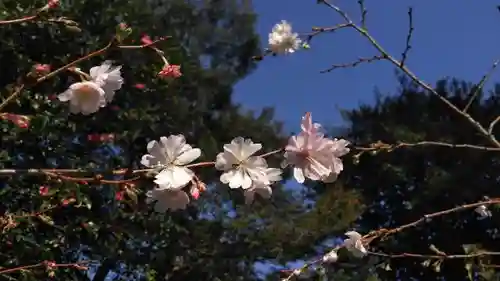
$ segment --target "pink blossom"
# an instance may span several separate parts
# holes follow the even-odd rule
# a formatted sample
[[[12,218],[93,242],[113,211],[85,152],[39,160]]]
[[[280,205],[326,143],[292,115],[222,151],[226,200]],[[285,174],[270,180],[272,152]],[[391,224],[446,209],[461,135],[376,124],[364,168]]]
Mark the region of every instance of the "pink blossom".
[[[158,73],[159,76],[165,78],[169,77],[176,78],[177,78],[183,75],[182,74],[180,70],[181,65],[176,65],[166,64],[162,70]]]
[[[40,186],[39,190],[39,194],[42,196],[47,196],[49,192],[49,188],[46,186]]]
[[[141,39],[141,41],[144,45],[148,45],[153,44],[153,42],[150,36],[146,34],[144,34]]]
[[[200,190],[198,188],[194,187],[192,187],[190,191],[192,197],[196,200],[199,198],[200,194]]]
[[[51,68],[49,64],[35,64],[34,66],[34,70],[38,73],[37,74],[45,75],[51,72]]]
[[[9,113],[0,113],[0,119],[8,120],[15,124],[17,126],[24,129],[29,127],[30,122],[30,118],[28,116],[15,114]]]
[[[122,201],[124,198],[124,191],[119,191],[115,193],[115,200],[120,201]]]
[[[49,0],[47,5],[49,9],[50,8],[56,8],[59,4],[59,0]]]
[[[141,83],[138,83],[134,84],[134,87],[138,89],[145,89],[146,87],[146,85]]]
[[[299,183],[303,183],[306,178],[328,182],[334,181],[343,169],[343,164],[340,157],[348,153],[350,149],[346,147],[350,144],[345,140],[329,139],[317,130],[321,127],[319,124],[313,124],[311,118],[311,114],[308,113],[303,117],[301,126],[302,132],[297,135],[290,138],[288,144],[285,149],[285,165],[289,164],[293,166],[293,173],[295,178]]]

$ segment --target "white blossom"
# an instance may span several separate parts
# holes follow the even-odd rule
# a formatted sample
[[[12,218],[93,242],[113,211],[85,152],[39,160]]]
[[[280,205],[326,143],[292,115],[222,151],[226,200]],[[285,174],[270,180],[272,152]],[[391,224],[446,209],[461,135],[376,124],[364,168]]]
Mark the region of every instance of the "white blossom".
[[[279,181],[282,179],[281,175],[282,171],[280,169],[272,168],[266,168],[265,173],[268,183],[256,181],[253,181],[252,186],[248,189],[246,189],[244,193],[245,199],[245,204],[250,204],[254,201],[255,193],[265,199],[269,199],[272,194],[272,190],[270,186],[271,183]]]
[[[299,183],[303,183],[306,178],[317,181],[321,180],[325,182],[332,182],[336,180],[338,175],[343,169],[343,164],[340,157],[349,152],[348,141],[341,139],[328,139],[318,130],[322,127],[316,123],[312,124],[310,112],[303,117],[301,126],[302,130],[297,136],[292,136],[289,140],[288,144],[285,149],[285,160],[282,166],[293,165],[293,173],[295,178]]]
[[[336,250],[334,249],[329,252],[322,257],[322,261],[325,263],[335,263],[338,259],[338,255]]]
[[[157,212],[165,212],[169,210],[176,211],[174,210],[185,209],[190,201],[189,197],[185,191],[181,190],[174,190],[166,188],[162,188],[160,185],[160,188],[156,188],[152,190],[147,192],[147,196],[146,203],[154,203],[154,210]]]
[[[479,214],[481,218],[491,217],[492,215],[491,211],[484,205],[479,205],[475,210],[475,212]]]
[[[89,115],[98,111],[100,107],[104,107],[106,105],[105,92],[100,85],[94,82],[89,81],[73,83],[66,91],[58,95],[58,99],[63,102],[69,102],[69,109],[71,113],[76,114],[80,113],[84,115]]]
[[[141,162],[143,165],[151,168],[157,168],[161,171],[156,176],[155,183],[159,185],[163,189],[170,189],[179,190],[188,184],[194,176],[194,173],[188,168],[183,166],[190,163],[201,156],[201,150],[197,148],[192,148],[186,141],[184,135],[172,135],[168,137],[161,137],[160,142],[154,141],[148,142],[147,149],[150,154],[147,154],[142,157]]]
[[[100,85],[105,92],[105,98],[107,102],[111,102],[115,94],[115,91],[119,90],[122,86],[124,82],[123,78],[121,76],[121,66],[113,67],[110,61],[105,61],[102,65],[93,67],[90,70],[90,76],[94,82]]]
[[[298,37],[298,33],[293,33],[291,25],[287,21],[282,21],[275,25],[269,35],[268,42],[270,50],[277,54],[283,54],[292,53],[299,49],[301,41]]]
[[[344,240],[344,245],[348,251],[352,253],[355,257],[361,258],[367,254],[367,251],[363,245],[362,241],[362,237],[358,232],[354,231],[350,231],[345,233],[345,235],[349,238]]]
[[[256,181],[269,186],[269,180],[268,180],[264,169],[267,168],[267,164],[264,158],[257,156],[252,156],[263,147],[258,143],[254,143],[249,139],[245,139],[241,137],[237,137],[229,144],[224,144],[224,152],[219,153],[216,159],[215,168],[224,172],[220,177],[221,182],[225,184],[229,184],[229,187],[234,189],[241,187],[244,189],[248,189],[252,186],[252,182]]]

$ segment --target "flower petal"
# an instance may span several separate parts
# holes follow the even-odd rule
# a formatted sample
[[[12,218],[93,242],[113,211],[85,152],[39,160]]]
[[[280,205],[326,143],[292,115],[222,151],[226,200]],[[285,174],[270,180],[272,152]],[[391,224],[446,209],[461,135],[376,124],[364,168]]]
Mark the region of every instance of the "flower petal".
[[[293,168],[293,172],[294,178],[295,178],[297,182],[302,183],[300,184],[304,183],[305,179],[304,174],[302,169],[297,167],[295,167]]]
[[[194,148],[196,149],[189,149],[189,150],[184,152],[177,157],[175,161],[175,164],[178,165],[184,165],[188,164],[192,162],[201,156],[201,150],[198,148]]]

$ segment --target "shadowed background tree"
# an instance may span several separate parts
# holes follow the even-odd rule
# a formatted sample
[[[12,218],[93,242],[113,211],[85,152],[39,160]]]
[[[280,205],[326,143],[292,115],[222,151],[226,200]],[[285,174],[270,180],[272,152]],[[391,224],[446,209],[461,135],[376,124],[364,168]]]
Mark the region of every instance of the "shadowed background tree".
[[[317,203],[311,211],[295,214],[295,218],[290,220],[290,229],[303,229],[311,240],[303,245],[289,245],[282,250],[288,261],[298,259],[302,252],[302,258],[310,259],[323,255],[329,248],[322,246],[327,239],[343,238],[345,230],[354,229],[363,234],[382,228],[390,229],[421,219],[424,215],[483,200],[485,196],[498,197],[500,193],[498,186],[499,171],[498,152],[466,148],[455,148],[428,145],[398,148],[391,151],[363,152],[353,150],[351,157],[352,161],[344,160],[345,169],[336,185],[308,184],[313,189],[304,197]],[[386,144],[415,143],[423,141],[434,141],[452,144],[471,144],[488,147],[489,143],[479,136],[467,121],[453,112],[437,98],[424,92],[402,76],[398,76],[400,86],[396,94],[384,96],[377,92],[377,103],[343,112],[348,124],[348,139],[357,146],[366,147],[379,141]],[[472,209],[429,220],[418,226],[394,235],[383,241],[375,241],[370,244],[372,252],[391,254],[412,253],[426,255],[437,255],[435,251],[441,251],[449,255],[461,255],[500,250],[497,241],[500,221],[496,209],[491,209],[494,216],[482,219]],[[325,267],[324,277],[331,280],[500,280],[495,270],[499,261],[495,256],[483,256],[467,259],[436,259],[405,257],[389,259],[371,255],[361,260],[346,260],[341,257],[338,263]],[[488,124],[500,114],[500,85],[486,95],[481,93],[470,106],[469,112],[479,123]],[[475,89],[474,85],[460,80],[442,80],[437,83],[436,90],[460,108],[464,108]],[[359,217],[347,215],[341,204],[346,201],[350,207],[358,210]],[[329,222],[341,218],[347,219],[340,229],[328,228]],[[345,192],[358,194],[359,202],[348,201]],[[317,272],[303,280],[315,280],[322,275]],[[319,228],[309,221],[323,222],[323,228]],[[352,206],[364,205],[362,210]],[[321,203],[330,200],[326,207]],[[498,136],[498,128],[492,132]],[[438,250],[431,250],[431,244]]]
[[[162,214],[155,213],[144,202],[144,192],[154,187],[151,179],[136,180],[133,185],[104,184],[94,177],[96,173],[107,179],[130,179],[133,175],[116,176],[108,171],[120,168],[138,169],[148,141],[172,134],[184,134],[189,142],[203,150],[202,160],[212,160],[233,137],[244,136],[265,144],[264,150],[269,151],[282,146],[284,142],[281,125],[273,120],[273,109],[265,109],[260,114],[246,113],[231,100],[232,85],[255,68],[251,57],[259,52],[259,41],[253,27],[255,18],[247,1],[228,0],[212,1],[151,1],[99,0],[71,1],[61,2],[61,7],[42,14],[34,21],[0,26],[0,83],[2,100],[22,82],[35,63],[49,63],[53,70],[104,46],[111,40],[119,23],[125,22],[134,30],[129,39],[138,44],[142,35],[148,33],[153,39],[162,36],[173,37],[157,45],[172,64],[180,64],[184,75],[177,80],[165,81],[156,76],[163,64],[155,52],[147,48],[139,50],[112,50],[78,65],[84,72],[108,59],[121,66],[125,83],[111,104],[90,116],[70,115],[66,105],[54,98],[79,78],[69,72],[32,87],[27,86],[16,101],[9,104],[3,111],[27,116],[31,119],[29,128],[20,128],[8,120],[1,121],[0,168],[18,169],[41,168],[77,168],[91,171],[76,177],[91,177],[86,182],[62,180],[58,175],[18,175],[1,177],[2,214],[26,215],[14,218],[18,225],[8,229],[7,221],[3,221],[3,233],[0,239],[0,265],[4,268],[35,264],[46,260],[58,263],[69,263],[85,259],[98,261],[88,271],[71,268],[58,268],[55,272],[55,280],[201,280],[254,280],[253,262],[274,255],[279,247],[270,248],[266,241],[256,240],[264,218],[277,221],[288,209],[279,207],[284,203],[295,209],[301,205],[277,187],[273,204],[264,206],[257,201],[252,207],[244,206],[241,191],[228,192],[228,187],[213,183],[220,176],[212,169],[196,169],[197,174],[209,185],[207,191],[185,211]],[[32,14],[47,2],[4,0],[0,2],[1,19],[19,18]],[[4,280],[39,280],[48,274],[45,266],[1,275]],[[91,136],[112,133],[113,140],[101,142]],[[40,187],[47,187],[48,193],[41,197]],[[270,166],[279,164],[270,156]],[[117,195],[122,192],[126,195],[122,201]]]

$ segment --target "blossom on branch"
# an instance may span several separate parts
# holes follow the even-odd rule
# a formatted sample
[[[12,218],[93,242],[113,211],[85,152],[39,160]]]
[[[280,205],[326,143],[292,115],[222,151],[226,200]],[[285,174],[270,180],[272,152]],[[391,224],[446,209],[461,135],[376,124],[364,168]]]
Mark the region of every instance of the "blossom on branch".
[[[244,194],[245,198],[245,203],[250,204],[254,201],[255,193],[265,199],[269,199],[272,194],[272,190],[270,186],[271,183],[276,182],[282,180],[281,176],[282,172],[280,169],[272,168],[267,168],[263,170],[265,170],[266,178],[269,182],[268,183],[256,181],[252,181],[252,185],[250,188],[245,190]]]
[[[165,212],[169,210],[173,211],[186,208],[190,201],[189,197],[185,191],[181,190],[173,190],[166,187],[159,186],[161,188],[156,188],[152,190],[147,192],[147,197],[146,202],[151,203],[155,202],[154,207],[155,212]]]
[[[479,214],[480,218],[484,218],[491,217],[492,215],[491,211],[484,205],[479,205],[475,210],[475,212]]]
[[[293,33],[291,25],[286,21],[282,21],[273,27],[272,31],[269,35],[268,42],[270,50],[276,54],[281,54],[294,53],[300,46],[301,41],[298,37],[298,33]]]
[[[335,263],[338,259],[338,255],[336,249],[335,249],[325,254],[322,258],[322,262],[327,263]]]
[[[155,183],[159,185],[161,189],[179,190],[188,184],[194,178],[194,173],[188,168],[184,166],[199,158],[201,154],[201,150],[198,148],[194,148],[186,142],[184,135],[172,135],[168,137],[161,137],[159,142],[153,140],[147,144],[147,149],[150,154],[144,155],[141,160],[142,165],[152,168],[156,168],[160,171],[156,176]]]
[[[94,82],[87,81],[85,82],[78,82],[73,84],[64,92],[58,95],[59,100],[62,102],[69,102],[69,109],[71,113],[76,114],[80,113],[84,115],[89,115],[98,111],[100,107],[104,107],[106,104],[105,92],[100,85]]]
[[[110,61],[105,61],[102,65],[93,67],[90,70],[90,75],[88,75],[77,68],[73,70],[82,75],[86,75],[91,81],[78,82],[73,84],[64,92],[57,96],[61,102],[69,102],[69,108],[71,113],[76,114],[80,113],[84,115],[89,115],[98,111],[102,107],[106,106],[107,103],[112,101],[116,90],[120,89],[123,84],[123,79],[120,72],[121,66],[113,68],[112,69]]]
[[[282,166],[293,165],[293,174],[295,178],[299,183],[303,183],[306,178],[316,181],[320,180],[326,182],[331,182],[335,181],[338,175],[343,169],[343,164],[340,157],[349,152],[348,141],[341,139],[328,139],[318,130],[322,127],[316,123],[312,123],[311,114],[307,113],[302,119],[301,129],[303,130],[296,136],[292,136],[289,140],[288,144],[285,148],[285,160]]]
[[[224,144],[224,152],[219,153],[216,158],[215,168],[225,172],[220,176],[220,181],[225,184],[229,184],[230,188],[235,189],[241,187],[244,189],[250,189],[254,180],[265,185],[271,184],[264,170],[267,168],[267,163],[265,159],[259,156],[252,156],[263,147],[258,143],[253,143],[253,141],[249,139],[245,139],[241,137],[237,137],[229,144]]]
[[[178,78],[183,75],[182,74],[180,68],[182,67],[179,65],[165,64],[165,65],[162,70],[157,75],[163,78]]]
[[[354,231],[349,231],[344,234],[350,238],[344,240],[344,245],[348,251],[354,255],[354,256],[359,258],[364,257],[367,253],[367,251],[362,242],[362,237],[358,232]]]
[[[106,102],[111,102],[115,94],[115,91],[119,90],[122,86],[124,82],[123,78],[121,76],[121,66],[113,67],[110,61],[105,61],[102,65],[93,67],[90,70],[90,76],[94,82],[98,84],[104,90]]]

